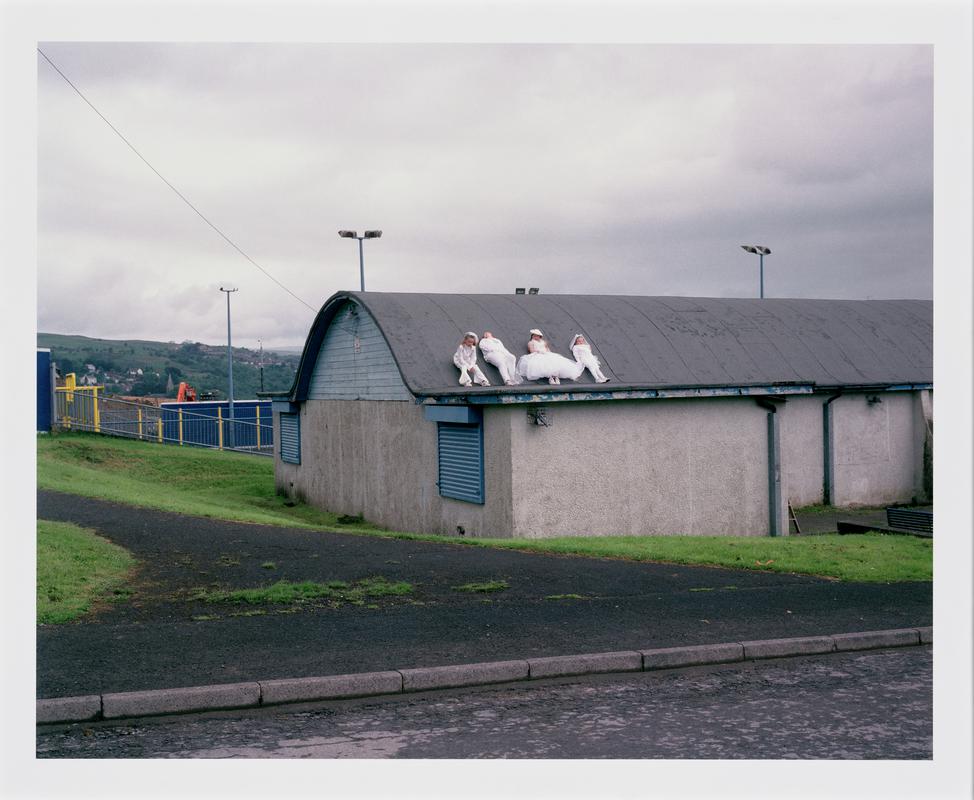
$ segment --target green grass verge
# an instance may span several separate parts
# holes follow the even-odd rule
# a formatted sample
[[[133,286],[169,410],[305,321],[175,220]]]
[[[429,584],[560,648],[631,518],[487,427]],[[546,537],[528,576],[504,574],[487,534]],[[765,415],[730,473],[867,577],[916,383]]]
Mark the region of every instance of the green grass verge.
[[[303,504],[292,504],[274,492],[273,459],[263,457],[174,445],[166,445],[80,433],[71,433],[37,437],[37,473],[38,487],[179,513],[230,520],[297,527],[345,529],[338,516]],[[373,526],[357,521],[348,524],[356,530],[369,531]]]
[[[717,566],[743,569],[818,575],[848,581],[889,582],[932,579],[932,541],[908,536],[856,535],[831,535],[771,538],[764,536],[725,537],[669,536],[647,537],[577,537],[537,540],[500,540],[389,532],[359,521],[358,517],[342,517],[302,504],[293,505],[274,493],[273,461],[260,457],[104,437],[91,434],[62,434],[37,438],[38,487],[180,513],[238,521],[389,536],[399,538],[572,555]]]
[[[137,562],[127,551],[90,531],[72,524],[47,521],[37,521],[37,623],[42,624],[54,624],[72,621],[86,614],[95,603],[128,594],[123,588],[129,574]]]
[[[406,582],[391,582],[380,576],[360,580],[350,584],[343,581],[332,581],[325,583],[280,581],[268,586],[247,589],[227,590],[200,589],[192,594],[189,599],[213,603],[222,602],[256,604],[274,603],[279,604],[299,603],[320,599],[359,604],[370,598],[389,596],[402,596],[413,592],[413,586]]]
[[[528,551],[686,564],[710,565],[730,568],[815,575],[862,582],[926,581],[932,580],[932,540],[907,536],[864,534],[860,535],[828,535],[780,537],[700,537],[696,536],[622,537],[575,537],[540,540],[500,540],[493,545]]]
[[[510,587],[506,581],[498,580],[491,580],[493,581],[475,582],[469,583],[452,587],[455,591],[475,593],[488,593],[506,590]]]

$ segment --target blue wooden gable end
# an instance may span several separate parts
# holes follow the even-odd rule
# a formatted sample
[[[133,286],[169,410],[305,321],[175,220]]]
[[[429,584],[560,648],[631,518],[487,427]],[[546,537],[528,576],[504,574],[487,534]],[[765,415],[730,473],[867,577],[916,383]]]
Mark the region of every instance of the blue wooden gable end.
[[[347,301],[336,311],[324,335],[309,384],[307,398],[314,400],[371,400],[410,401],[414,398],[405,385],[388,344],[370,313],[353,301]]]

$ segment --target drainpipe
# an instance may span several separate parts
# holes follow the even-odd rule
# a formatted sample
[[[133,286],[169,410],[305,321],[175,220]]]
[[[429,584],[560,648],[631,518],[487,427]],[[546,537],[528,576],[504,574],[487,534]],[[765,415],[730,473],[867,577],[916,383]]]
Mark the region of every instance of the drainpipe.
[[[829,397],[823,405],[823,497],[824,505],[831,506],[835,498],[835,480],[834,457],[835,452],[834,441],[834,430],[833,413],[830,403],[842,396],[842,392],[837,392]]]
[[[772,538],[789,534],[787,528],[782,529],[782,496],[780,458],[780,432],[776,404],[767,399],[759,397],[755,399],[757,405],[767,410],[768,485],[769,497],[769,533]],[[784,397],[777,401],[784,402]]]

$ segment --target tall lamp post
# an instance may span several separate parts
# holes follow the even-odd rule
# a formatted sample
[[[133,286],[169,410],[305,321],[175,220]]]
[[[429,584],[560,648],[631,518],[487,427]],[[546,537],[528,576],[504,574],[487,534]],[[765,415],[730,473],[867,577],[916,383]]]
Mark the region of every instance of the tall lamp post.
[[[220,291],[226,293],[227,299],[227,332],[228,342],[227,346],[228,364],[228,380],[229,384],[228,399],[229,431],[229,446],[232,450],[235,446],[234,403],[234,396],[232,362],[231,331],[230,302],[230,295],[239,289],[230,285],[224,286],[220,285]]]
[[[382,230],[369,230],[364,232],[363,236],[358,236],[356,231],[342,230],[337,233],[341,238],[348,238],[357,239],[359,244],[360,266],[360,291],[365,292],[363,240],[368,239],[380,238],[382,234]]]
[[[750,253],[759,255],[760,259],[760,263],[759,267],[760,271],[760,298],[764,299],[763,257],[772,253],[769,248],[763,246],[741,245],[742,249]]]

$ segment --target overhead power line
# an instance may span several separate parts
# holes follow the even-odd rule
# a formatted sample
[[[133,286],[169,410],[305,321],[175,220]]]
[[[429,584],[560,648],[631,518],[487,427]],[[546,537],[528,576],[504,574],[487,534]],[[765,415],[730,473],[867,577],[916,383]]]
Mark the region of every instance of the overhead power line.
[[[293,292],[258,263],[241,248],[211,221],[146,159],[132,143],[95,107],[81,91],[41,49],[37,48],[38,52],[81,98],[139,158],[165,184],[213,230],[250,263],[286,292],[313,312],[318,310]]]

